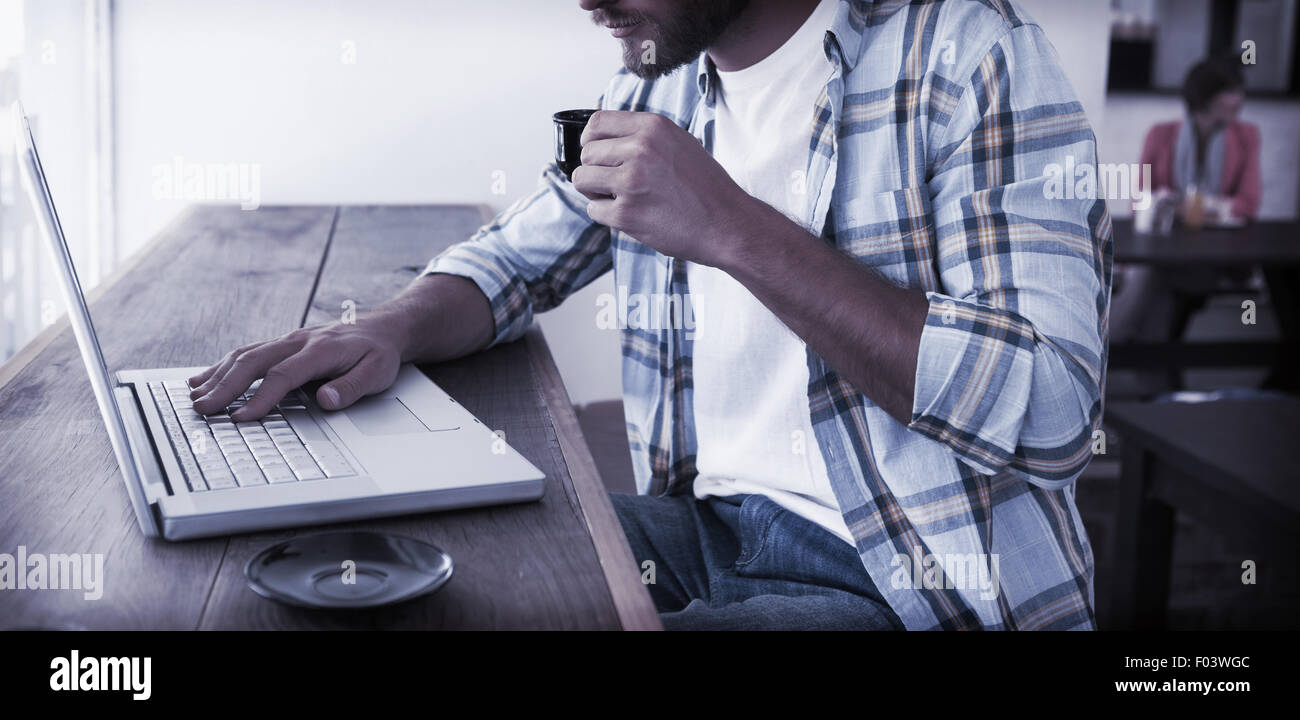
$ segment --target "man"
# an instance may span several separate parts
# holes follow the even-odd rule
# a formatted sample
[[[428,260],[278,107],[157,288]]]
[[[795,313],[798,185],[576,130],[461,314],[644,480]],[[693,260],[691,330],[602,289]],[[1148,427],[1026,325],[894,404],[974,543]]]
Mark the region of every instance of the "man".
[[[582,163],[569,182],[552,166],[535,194],[520,201],[467,242],[447,250],[401,295],[352,324],[307,329],[238,350],[192,381],[199,412],[217,411],[261,374],[267,378],[236,419],[259,418],[284,392],[311,378],[331,377],[316,395],[325,408],[339,408],[389,385],[401,361],[447,359],[519,337],[541,312],[610,269],[629,296],[662,305],[625,323],[622,383],[639,496],[612,495],[637,560],[654,562],[656,581],[649,588],[667,628],[1092,628],[1092,553],[1074,502],[1073,483],[1088,461],[1101,410],[1111,252],[1109,220],[1101,200],[1048,200],[1046,166],[1095,163],[1095,139],[1042,31],[1004,0],[905,3],[823,0],[582,0],[581,6],[623,42],[625,70],[612,79],[583,137]]]

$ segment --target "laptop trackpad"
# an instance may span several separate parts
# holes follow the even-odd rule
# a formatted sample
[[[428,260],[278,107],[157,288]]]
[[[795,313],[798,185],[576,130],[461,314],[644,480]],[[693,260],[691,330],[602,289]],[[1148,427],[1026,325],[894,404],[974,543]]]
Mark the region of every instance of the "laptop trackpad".
[[[362,434],[374,436],[426,432],[431,432],[398,398],[370,398],[365,399],[342,411]]]

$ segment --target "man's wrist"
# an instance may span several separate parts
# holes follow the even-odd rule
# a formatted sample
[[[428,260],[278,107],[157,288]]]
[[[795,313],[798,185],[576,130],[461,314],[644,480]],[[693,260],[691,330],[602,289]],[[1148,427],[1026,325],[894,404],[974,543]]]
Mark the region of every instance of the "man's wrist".
[[[465,277],[441,273],[431,273],[418,278],[399,295],[375,311],[386,328],[399,351],[403,362],[436,361],[451,359],[478,351],[490,343],[494,329],[494,321],[488,300],[475,282]]]
[[[774,262],[780,263],[779,251],[789,245],[790,231],[808,235],[806,231],[774,208],[754,198],[750,198],[751,202],[725,222],[720,230],[721,238],[718,243],[717,267],[743,283],[758,279],[765,268],[771,268]]]
[[[429,352],[429,341],[439,333],[435,327],[439,320],[439,286],[442,282],[438,274],[428,274],[417,278],[400,294],[382,308],[383,321],[392,331],[394,341],[398,346],[402,361],[409,362],[423,359]]]
[[[418,336],[417,325],[421,322],[428,322],[428,316],[412,287],[408,289],[358,318],[358,322],[368,324],[373,332],[385,338],[387,343],[398,353],[402,362],[411,362],[417,353],[414,340]]]

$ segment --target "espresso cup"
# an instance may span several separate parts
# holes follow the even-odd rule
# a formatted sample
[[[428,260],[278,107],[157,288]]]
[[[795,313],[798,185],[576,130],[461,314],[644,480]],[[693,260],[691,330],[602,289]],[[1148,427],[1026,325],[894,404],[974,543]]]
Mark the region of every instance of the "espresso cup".
[[[577,109],[558,112],[553,115],[553,121],[555,125],[555,162],[571,182],[573,172],[581,163],[581,136],[591,116],[598,111],[591,109]]]

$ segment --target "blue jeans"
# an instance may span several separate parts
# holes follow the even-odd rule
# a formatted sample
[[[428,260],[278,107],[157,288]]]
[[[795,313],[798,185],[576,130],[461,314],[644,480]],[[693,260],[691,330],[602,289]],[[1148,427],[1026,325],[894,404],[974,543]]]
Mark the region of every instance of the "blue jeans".
[[[611,493],[610,497],[665,629],[780,629],[869,630],[903,629],[902,623],[880,595],[854,547],[826,529],[791,512],[760,494],[698,500],[691,495],[662,497]],[[647,581],[646,560],[653,561],[653,583]]]

